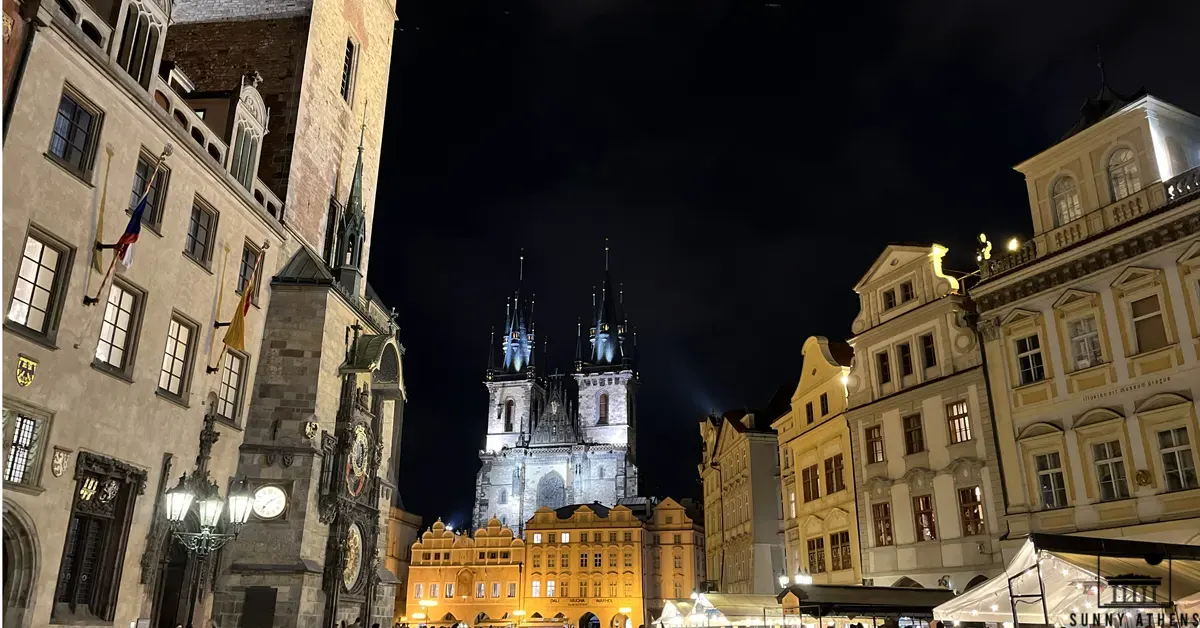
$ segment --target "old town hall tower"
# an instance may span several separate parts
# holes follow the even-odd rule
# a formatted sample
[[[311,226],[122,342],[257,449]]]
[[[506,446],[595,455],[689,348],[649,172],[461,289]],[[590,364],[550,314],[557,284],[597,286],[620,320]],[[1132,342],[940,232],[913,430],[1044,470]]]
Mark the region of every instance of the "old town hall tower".
[[[477,528],[493,516],[519,531],[537,509],[544,506],[556,508],[569,504],[598,502],[609,505],[639,492],[636,462],[636,396],[638,384],[635,335],[629,331],[621,293],[614,291],[607,263],[600,293],[594,293],[586,344],[581,323],[578,327],[573,377],[559,375],[539,376],[535,359],[536,337],[533,319],[534,301],[524,294],[523,277],[508,302],[499,347],[502,357],[497,365],[492,344],[485,383],[489,393],[487,431],[478,478],[473,521]]]

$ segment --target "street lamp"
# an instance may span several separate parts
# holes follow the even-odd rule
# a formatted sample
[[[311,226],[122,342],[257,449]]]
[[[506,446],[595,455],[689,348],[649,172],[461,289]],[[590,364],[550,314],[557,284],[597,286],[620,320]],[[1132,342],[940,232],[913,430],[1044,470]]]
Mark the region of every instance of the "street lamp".
[[[797,572],[793,580],[794,584],[801,585],[811,585],[813,582],[813,578],[806,570],[800,569]]]
[[[786,575],[786,572],[781,572],[780,576],[778,577],[778,581],[781,588],[787,588],[791,579]]]

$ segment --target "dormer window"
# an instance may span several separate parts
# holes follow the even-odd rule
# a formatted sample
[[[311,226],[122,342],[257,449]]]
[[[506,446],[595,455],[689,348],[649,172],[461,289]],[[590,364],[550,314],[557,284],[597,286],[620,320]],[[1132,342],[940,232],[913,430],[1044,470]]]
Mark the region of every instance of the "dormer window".
[[[899,289],[900,291],[900,299],[901,303],[907,303],[915,298],[915,294],[913,284],[911,281],[906,281],[900,285]]]
[[[1113,203],[1135,193],[1141,189],[1141,184],[1139,172],[1133,151],[1127,148],[1122,148],[1113,152],[1109,159],[1108,166],[1108,174]]]
[[[133,1],[127,7],[121,39],[116,61],[136,81],[144,87],[148,87],[156,65],[161,26],[149,11]]]
[[[883,306],[885,310],[889,310],[897,306],[896,295],[894,290],[889,289],[882,293]]]
[[[1077,187],[1073,179],[1068,176],[1063,176],[1055,181],[1051,189],[1051,199],[1053,207],[1055,220],[1055,226],[1061,226],[1082,217],[1082,210]]]

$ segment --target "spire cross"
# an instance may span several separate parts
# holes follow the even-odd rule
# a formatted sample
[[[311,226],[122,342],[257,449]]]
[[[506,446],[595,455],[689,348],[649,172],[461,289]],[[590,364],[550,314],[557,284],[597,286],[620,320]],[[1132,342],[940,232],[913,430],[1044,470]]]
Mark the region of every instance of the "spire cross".
[[[519,280],[523,282],[523,273],[524,259],[523,248],[520,249],[519,264]]]
[[[609,244],[609,240],[607,237],[605,240],[605,270],[608,271],[609,269],[609,250],[610,252]]]

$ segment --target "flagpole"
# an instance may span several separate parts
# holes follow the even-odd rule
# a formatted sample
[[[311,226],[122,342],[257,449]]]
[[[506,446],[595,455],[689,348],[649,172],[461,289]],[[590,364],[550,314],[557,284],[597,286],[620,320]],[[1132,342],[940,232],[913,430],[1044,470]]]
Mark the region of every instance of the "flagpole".
[[[103,221],[106,203],[107,193],[107,187],[111,170],[111,163],[115,151],[110,143],[105,145],[105,150],[108,157],[102,189],[97,218],[95,234],[95,238],[98,242],[103,236]],[[91,264],[96,273],[101,271],[101,262],[99,254],[93,249]]]
[[[146,199],[166,157],[173,153],[173,144],[167,143],[156,163],[153,171],[147,180],[143,191],[135,207]],[[103,293],[106,283],[112,275],[118,256],[115,252],[95,297],[85,296],[83,301],[85,306],[91,306],[99,302],[99,297]],[[116,248],[119,244],[106,245],[99,242],[103,234],[97,233],[97,237],[94,247],[94,255],[98,256],[100,250],[108,248]]]
[[[253,296],[258,287],[256,280],[267,250],[270,246],[269,241],[265,241],[260,249],[244,290],[242,299],[239,300],[233,319],[229,322],[223,323],[214,320],[214,329],[229,326],[240,315],[244,318],[243,308],[248,308],[249,303],[253,301]],[[223,339],[221,350],[218,355],[216,365],[206,366],[206,373],[210,375],[219,371],[221,361],[228,349],[227,339]]]
[[[224,243],[224,254],[220,273],[218,283],[216,287],[215,304],[211,311],[211,315],[214,321],[219,314],[223,298],[224,277],[227,266],[227,261],[230,250],[229,243]],[[211,352],[215,338],[215,327],[209,327],[206,342],[206,363],[211,356]]]

